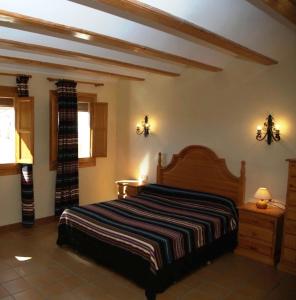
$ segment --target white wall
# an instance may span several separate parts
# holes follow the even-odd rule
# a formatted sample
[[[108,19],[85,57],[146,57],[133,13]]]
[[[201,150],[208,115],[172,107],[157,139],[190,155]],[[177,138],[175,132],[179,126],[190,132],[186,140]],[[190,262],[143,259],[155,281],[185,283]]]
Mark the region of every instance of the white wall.
[[[150,75],[145,82],[120,81],[119,83],[106,83],[104,87],[95,88],[90,86],[78,85],[78,91],[98,93],[99,101],[109,102],[108,141],[108,158],[97,158],[97,166],[80,170],[80,204],[116,198],[115,179],[138,178],[140,171],[140,165],[147,164],[148,181],[155,182],[157,155],[158,151],[165,152],[167,163],[173,153],[177,153],[184,147],[191,144],[198,144],[210,147],[221,157],[225,158],[230,169],[235,175],[239,175],[240,160],[247,160],[247,186],[246,200],[250,199],[259,186],[266,186],[270,188],[274,198],[284,201],[287,181],[287,167],[286,158],[296,157],[296,142],[294,130],[296,126],[296,107],[295,103],[296,87],[296,34],[285,29],[281,51],[277,51],[280,64],[268,67],[240,60],[232,61],[223,72],[215,73],[188,69],[178,78],[169,78],[162,76]],[[30,81],[30,94],[35,97],[35,150],[34,183],[36,214],[37,218],[53,215],[54,207],[55,172],[49,171],[49,90],[54,88],[54,84],[48,82],[45,75],[31,73],[33,77]],[[20,176],[0,176],[0,226],[21,221]],[[258,142],[255,138],[257,124],[262,124],[270,112],[281,127],[282,140],[269,146],[264,142]],[[147,113],[150,117],[152,128],[152,135],[146,139],[135,134],[135,126]],[[0,85],[8,85],[15,86],[15,78],[0,76]]]
[[[120,82],[118,101],[118,168],[117,173],[119,178],[137,178],[139,174],[139,167],[145,156],[149,161],[148,181],[155,182],[157,155],[159,151],[167,154],[167,162],[173,153],[177,153],[185,146],[193,144],[204,145],[213,149],[220,157],[225,158],[228,166],[235,175],[239,175],[240,160],[245,160],[247,169],[246,200],[251,199],[256,189],[260,186],[265,186],[271,189],[273,198],[285,201],[287,178],[287,167],[286,158],[296,157],[296,141],[295,137],[296,119],[296,62],[295,58],[296,48],[296,37],[294,33],[285,32],[287,39],[279,56],[280,64],[272,66],[264,66],[253,63],[237,60],[226,66],[224,71],[220,73],[211,73],[187,69],[180,78],[170,79],[158,76],[151,76],[144,82]],[[274,116],[276,122],[280,124],[282,140],[269,146],[264,142],[258,142],[255,138],[257,125],[263,125],[265,119],[270,112]],[[136,123],[143,119],[146,114],[150,116],[153,132],[150,137],[137,136],[135,132]]]
[[[54,84],[47,81],[46,76],[38,74],[31,74],[34,76],[29,80],[30,95],[35,97],[35,161],[33,173],[34,178],[35,208],[36,218],[54,215],[55,171],[49,171],[49,90],[55,89]],[[116,197],[115,175],[116,147],[116,113],[117,83],[108,83],[103,87],[94,87],[86,85],[78,85],[77,90],[83,92],[98,93],[98,101],[109,102],[108,139],[108,158],[98,158],[96,167],[81,168],[79,172],[80,200],[80,204],[85,204]],[[20,175],[14,175],[12,176],[0,176],[0,226],[13,223],[20,222],[21,218]],[[0,76],[0,85],[15,86],[15,78]]]

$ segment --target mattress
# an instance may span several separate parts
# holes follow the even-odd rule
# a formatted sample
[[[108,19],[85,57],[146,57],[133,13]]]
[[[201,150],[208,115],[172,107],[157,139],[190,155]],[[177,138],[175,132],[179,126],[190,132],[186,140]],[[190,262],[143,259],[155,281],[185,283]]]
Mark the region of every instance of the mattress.
[[[64,211],[60,218],[59,224],[79,231],[88,236],[122,249],[141,257],[149,263],[151,272],[156,273],[165,266],[183,258],[202,247],[210,244],[222,237],[236,230],[238,222],[237,210],[234,202],[230,199],[207,193],[203,193],[180,189],[155,184],[151,184],[144,187],[138,197],[129,197],[119,200],[115,200],[71,208]]]

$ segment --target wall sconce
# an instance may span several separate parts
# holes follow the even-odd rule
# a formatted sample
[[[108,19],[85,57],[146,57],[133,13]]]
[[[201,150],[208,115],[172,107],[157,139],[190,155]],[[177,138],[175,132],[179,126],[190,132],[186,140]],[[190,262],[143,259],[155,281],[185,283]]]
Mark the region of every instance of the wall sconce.
[[[273,141],[279,141],[280,139],[280,133],[279,126],[277,125],[275,126],[274,124],[272,115],[268,115],[264,124],[263,134],[262,132],[262,128],[261,126],[257,126],[257,130],[256,139],[259,141],[261,141],[267,138],[267,142],[269,146],[272,142]]]
[[[144,122],[143,120],[140,126],[140,124],[137,124],[136,131],[137,134],[139,135],[144,134],[144,137],[147,137],[149,135],[150,131],[150,125],[148,121],[148,117],[147,114],[144,118]]]

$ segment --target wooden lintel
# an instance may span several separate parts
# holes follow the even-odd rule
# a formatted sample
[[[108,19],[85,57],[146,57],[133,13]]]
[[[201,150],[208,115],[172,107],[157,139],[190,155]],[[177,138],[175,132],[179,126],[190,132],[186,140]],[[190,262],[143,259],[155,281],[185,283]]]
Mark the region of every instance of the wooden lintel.
[[[61,64],[52,63],[35,60],[29,59],[19,58],[7,56],[0,55],[0,62],[8,63],[13,64],[18,64],[31,65],[41,67],[45,67],[61,69],[68,71],[75,71],[84,72],[106,76],[110,76],[119,78],[124,79],[140,81],[144,81],[145,79],[143,78],[125,75],[114,73],[109,72],[90,69],[85,68]]]
[[[3,76],[10,76],[15,77],[20,75],[24,75],[22,74],[10,73],[0,72],[0,75]],[[30,78],[32,78],[32,75],[27,75],[26,73],[26,77],[27,76]]]
[[[83,84],[94,85],[96,87],[100,86],[104,86],[104,84],[103,83],[99,83],[88,81],[81,81],[73,79],[70,80],[73,80],[78,83]],[[51,82],[61,80],[58,78],[47,77],[47,80]],[[64,77],[63,79],[65,79]]]
[[[150,57],[150,58],[164,60],[186,65],[205,70],[215,72],[221,71],[222,69],[218,67],[184,57],[134,43],[93,32],[84,29],[67,26],[36,18],[26,16],[21,14],[9,12],[4,10],[0,10],[0,25],[35,32],[45,32],[49,35],[58,35],[72,40],[76,40],[80,42],[118,50],[129,52],[135,55]]]
[[[110,13],[116,14],[122,17],[128,18],[134,21],[142,23],[146,25],[156,27],[161,30],[167,31],[170,33],[175,33],[190,37],[192,42],[192,38],[203,41],[214,46],[228,51],[236,56],[256,62],[265,65],[270,65],[277,64],[277,61],[262,54],[254,50],[248,48],[231,40],[217,34],[179,17],[173,15],[142,2],[135,0],[95,0],[99,4],[103,4],[103,10],[106,6],[114,9],[112,10],[106,10]],[[83,1],[73,1],[84,5]],[[266,0],[265,2],[280,2],[278,1]],[[93,5],[91,7],[96,8]]]
[[[16,50],[27,51],[40,54],[54,55],[58,55],[76,59],[77,60],[83,60],[87,62],[96,63],[101,63],[123,67],[152,73],[175,77],[181,75],[177,73],[140,65],[125,62],[121,61],[87,54],[83,53],[55,48],[33,44],[26,43],[15,41],[8,40],[4,39],[0,39],[0,48],[11,49]]]

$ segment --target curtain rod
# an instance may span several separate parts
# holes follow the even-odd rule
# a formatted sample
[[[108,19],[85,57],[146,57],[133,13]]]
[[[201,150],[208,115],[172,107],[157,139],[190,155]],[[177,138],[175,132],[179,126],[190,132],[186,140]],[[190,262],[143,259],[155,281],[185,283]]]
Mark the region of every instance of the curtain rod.
[[[7,76],[15,76],[15,77],[19,75],[23,75],[21,74],[6,73],[0,72],[0,75]],[[32,78],[32,75],[25,75],[28,76],[30,78]]]
[[[103,83],[99,83],[86,81],[82,81],[74,80],[75,81],[78,83],[83,84],[88,84],[96,86],[94,87],[100,86],[104,86],[104,84]],[[47,77],[47,80],[50,81],[57,81],[61,79],[55,78]]]

